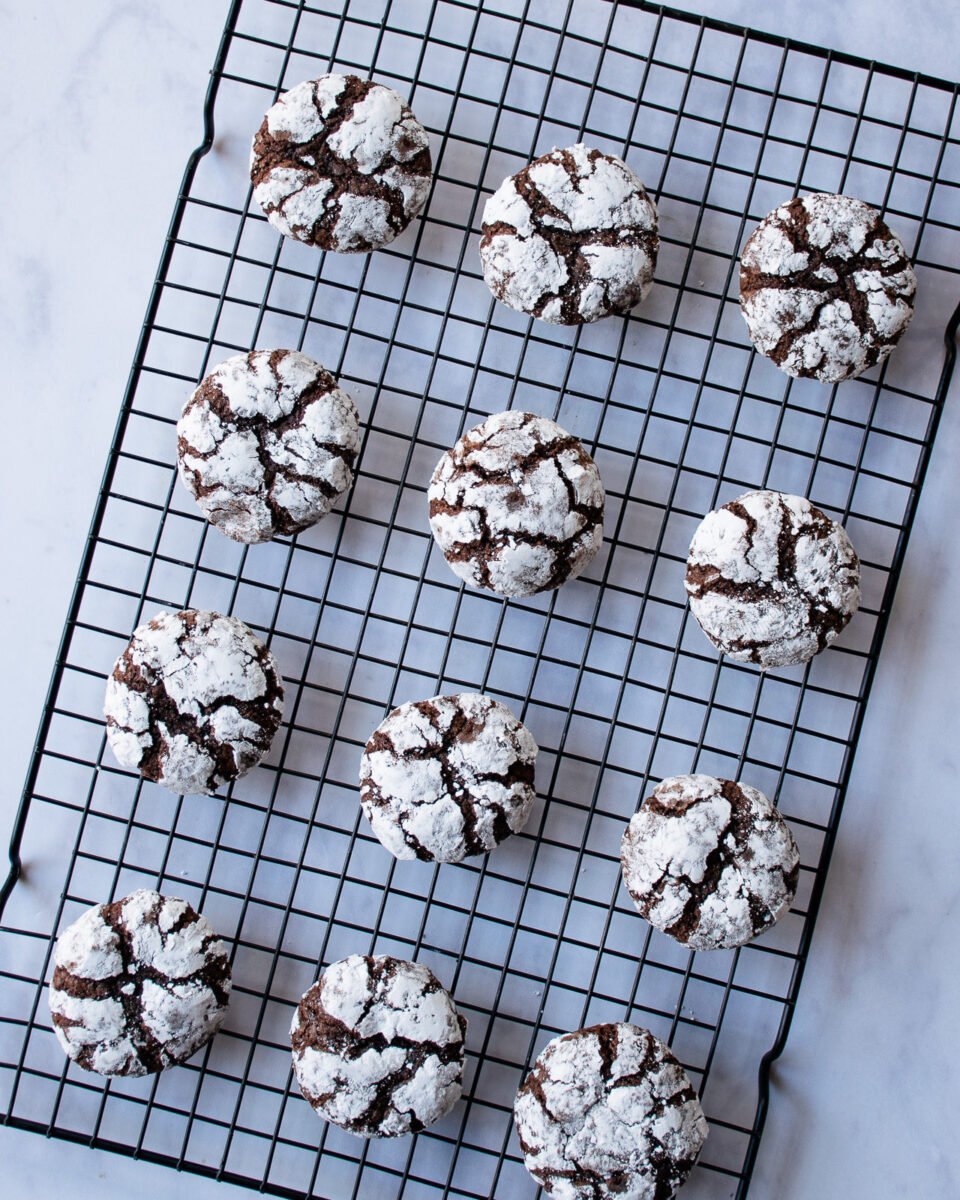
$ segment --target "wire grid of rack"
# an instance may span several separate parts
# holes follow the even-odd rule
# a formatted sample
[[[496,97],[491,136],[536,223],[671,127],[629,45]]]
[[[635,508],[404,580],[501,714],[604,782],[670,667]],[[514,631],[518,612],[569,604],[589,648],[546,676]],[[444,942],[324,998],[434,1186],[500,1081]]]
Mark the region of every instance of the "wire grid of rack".
[[[536,1194],[510,1130],[513,1092],[548,1037],[598,1020],[633,1019],[671,1042],[701,1092],[712,1132],[685,1197],[745,1196],[767,1107],[769,1064],[787,1037],[852,755],[948,377],[940,336],[957,291],[960,137],[956,86],[649,5],[587,0],[350,0],[234,0],[211,79],[204,141],[190,161],[159,270],[70,613],[11,850],[0,967],[0,1103],[10,1123],[292,1196],[520,1198]],[[243,549],[208,529],[175,479],[173,425],[185,395],[214,361],[240,350],[299,345],[336,371],[358,401],[366,432],[354,489],[338,511],[298,538]],[[45,989],[53,934],[89,904],[148,885],[189,898],[232,943],[235,985],[228,1025],[192,1063],[153,1079],[103,1081],[66,1065],[49,1027]],[[751,224],[797,190],[846,190],[882,207],[915,256],[920,277],[918,314],[903,344],[883,370],[837,388],[790,380],[750,351],[736,304],[737,256]],[[286,720],[267,762],[223,796],[177,798],[120,770],[105,749],[100,711],[105,676],[134,626],[157,610],[190,605],[234,612],[267,636],[287,680]],[[250,203],[245,150],[264,109],[285,86],[334,68],[369,74],[403,92],[430,131],[437,176],[424,217],[386,250],[370,256],[328,256],[279,238]],[[429,963],[470,1021],[465,1098],[445,1120],[415,1138],[365,1143],[318,1121],[291,1081],[287,1032],[293,1005],[324,963],[351,952],[390,952]],[[552,416],[583,439],[598,461],[608,492],[605,550],[581,579],[546,597],[510,603],[462,588],[434,548],[426,522],[425,484],[440,453],[483,415],[513,405]],[[492,301],[478,272],[477,231],[484,196],[534,154],[581,139],[624,156],[658,198],[663,243],[654,293],[633,315],[572,331],[536,324]],[[620,884],[617,853],[622,828],[653,781],[693,769],[747,780],[777,799],[802,848],[802,880],[794,910],[757,943],[737,952],[690,955],[638,918]],[[766,673],[718,658],[686,612],[681,574],[692,528],[708,509],[756,485],[804,493],[845,523],[864,562],[864,606],[839,642],[806,668]],[[539,741],[538,804],[527,830],[486,858],[452,866],[393,862],[360,819],[355,783],[361,744],[389,708],[406,700],[467,688],[496,694],[522,716]]]

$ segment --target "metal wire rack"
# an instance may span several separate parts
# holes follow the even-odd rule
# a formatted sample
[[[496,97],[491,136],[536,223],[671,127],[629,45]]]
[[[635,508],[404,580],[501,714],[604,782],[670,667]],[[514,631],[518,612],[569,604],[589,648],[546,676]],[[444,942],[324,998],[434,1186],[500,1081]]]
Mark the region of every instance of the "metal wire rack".
[[[554,1034],[602,1019],[634,1019],[669,1040],[701,1090],[712,1133],[685,1197],[746,1196],[768,1101],[768,1071],[789,1030],[866,700],[953,359],[954,316],[945,366],[940,334],[958,293],[960,134],[955,85],[651,5],[599,0],[233,0],[211,77],[202,144],[189,161],[143,327],[13,837],[0,956],[0,1099],[6,1122],[290,1196],[520,1198],[536,1194],[511,1133],[512,1096],[532,1058]],[[301,346],[336,371],[357,399],[366,428],[356,484],[343,508],[298,538],[243,549],[208,529],[175,478],[173,424],[190,387],[220,357],[255,346]],[[145,885],[188,897],[233,944],[235,991],[227,1026],[200,1057],[156,1079],[105,1082],[66,1065],[49,1027],[45,989],[53,935],[83,908]],[[916,258],[920,308],[904,343],[882,371],[836,388],[790,380],[750,350],[736,306],[736,258],[751,224],[782,200],[801,190],[845,190],[881,206]],[[190,605],[235,612],[268,637],[287,682],[286,720],[267,763],[219,798],[176,798],[120,770],[105,749],[100,711],[105,674],[135,625],[159,609]],[[470,1020],[465,1098],[445,1120],[416,1138],[366,1144],[318,1121],[291,1082],[287,1034],[292,1006],[326,961],[373,949],[427,961]],[[325,256],[279,238],[250,203],[245,151],[263,111],[282,89],[333,67],[372,75],[403,92],[431,133],[437,175],[424,217],[390,248],[371,256]],[[440,453],[481,416],[510,405],[552,415],[589,444],[608,489],[607,545],[584,577],[548,597],[509,603],[461,588],[434,548],[425,519],[425,485]],[[658,199],[663,241],[656,289],[632,316],[573,331],[534,324],[492,301],[479,276],[476,242],[483,197],[534,154],[581,139],[627,157]],[[466,687],[498,695],[520,713],[541,745],[538,806],[527,830],[487,858],[455,867],[393,862],[360,819],[355,782],[361,743],[393,704]],[[865,605],[841,640],[807,668],[766,673],[718,658],[686,613],[681,576],[691,530],[709,508],[757,485],[804,493],[845,523],[864,561]],[[618,878],[618,839],[652,781],[693,769],[749,780],[777,799],[802,847],[802,883],[793,913],[743,951],[689,955],[635,915]]]

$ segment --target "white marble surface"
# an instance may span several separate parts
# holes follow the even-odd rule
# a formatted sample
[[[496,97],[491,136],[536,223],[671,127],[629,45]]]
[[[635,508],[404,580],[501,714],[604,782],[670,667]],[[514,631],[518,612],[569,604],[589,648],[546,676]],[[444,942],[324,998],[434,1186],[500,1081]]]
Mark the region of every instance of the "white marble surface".
[[[0,3],[5,69],[0,75],[0,99],[8,121],[7,180],[0,221],[7,455],[0,481],[6,569],[0,584],[3,626],[15,634],[0,731],[5,786],[0,794],[0,829],[11,823],[129,364],[184,160],[199,136],[202,97],[226,6],[225,0],[165,0],[162,6],[122,0],[48,0],[43,4]],[[773,1101],[752,1195],[761,1200],[960,1196],[960,1154],[953,1126],[960,1107],[958,1013],[957,722],[951,658],[958,646],[954,615],[960,603],[960,571],[948,554],[960,500],[960,397],[956,386],[943,421],[859,752],[822,913],[787,1051],[776,1069]],[[955,75],[960,9],[936,0],[896,6],[876,0],[815,0],[772,8],[758,0],[700,0],[697,10],[946,76]],[[7,1197],[49,1193],[106,1200],[149,1188],[163,1197],[222,1197],[244,1191],[4,1129],[0,1141]]]

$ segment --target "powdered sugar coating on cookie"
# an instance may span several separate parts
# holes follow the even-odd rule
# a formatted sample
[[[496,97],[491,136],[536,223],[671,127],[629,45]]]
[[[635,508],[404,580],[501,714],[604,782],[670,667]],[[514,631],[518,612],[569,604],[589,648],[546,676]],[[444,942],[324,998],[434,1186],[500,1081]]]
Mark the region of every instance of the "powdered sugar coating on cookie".
[[[888,357],[912,318],[917,279],[900,239],[889,230],[877,211],[860,200],[840,195],[817,193],[783,204],[766,217],[748,240],[741,257],[741,307],[753,344],[789,374],[833,383],[856,376]]]
[[[708,1132],[702,1108],[686,1074],[665,1043],[641,1027],[625,1023],[611,1023],[587,1028],[552,1039],[541,1053],[517,1095],[514,1110],[515,1122],[527,1169],[550,1195],[562,1200],[670,1200],[691,1172]]]
[[[298,85],[281,95],[267,113],[254,140],[251,155],[251,173],[255,197],[271,224],[286,236],[332,251],[367,252],[390,243],[422,208],[428,196],[432,171],[428,135],[400,96],[390,88],[353,75],[331,74]]]
[[[161,614],[138,628],[116,663],[107,684],[104,710],[108,742],[120,763],[178,793],[207,793],[249,771],[268,750],[283,713],[283,688],[275,659],[249,628],[235,617],[197,610]]]
[[[209,373],[187,401],[177,426],[179,475],[209,521],[231,538],[244,543],[256,543],[302,531],[324,516],[352,483],[354,463],[360,444],[357,410],[351,398],[337,386],[335,378],[318,363],[296,350],[273,350],[232,356]]]
[[[692,611],[705,634],[722,652],[739,661],[757,663],[762,669],[803,664],[832,642],[844,628],[859,605],[860,562],[845,530],[804,498],[774,491],[752,491],[708,514],[696,530],[689,551],[685,583]]]
[[[652,284],[659,244],[656,209],[637,176],[618,158],[580,144],[567,149],[550,151],[507,179],[485,204],[480,252],[485,281],[495,296],[509,306],[552,323],[574,325],[629,311],[646,295]]]
[[[226,950],[208,923],[184,901],[144,889],[116,902],[88,909],[59,936],[54,953],[54,971],[49,997],[54,1031],[66,1054],[83,1068],[104,1075],[145,1076],[186,1060],[211,1038],[225,1018],[232,978]]]
[[[601,547],[604,493],[597,466],[579,441],[552,421],[529,413],[511,411],[496,414],[466,433],[439,461],[428,490],[431,529],[452,570],[469,584],[510,597],[528,596],[557,587],[581,573]]]
[[[294,1070],[302,1093],[322,1118],[362,1137],[392,1137],[419,1131],[441,1118],[452,1108],[461,1094],[466,1022],[458,1013],[449,994],[426,966],[391,957],[352,955],[327,967],[317,982],[303,995],[291,1026]]]
[[[622,841],[621,859],[624,882],[639,912],[654,926],[694,950],[730,949],[744,944],[772,926],[794,901],[799,873],[799,853],[791,832],[775,807],[757,788],[704,775],[685,775],[663,780],[630,821]]]
[[[399,859],[452,862],[487,852],[525,826],[535,799],[534,766],[538,748],[531,734],[506,706],[480,694],[462,693],[401,705],[388,715],[368,741],[360,764],[361,804],[374,832],[386,849]]]

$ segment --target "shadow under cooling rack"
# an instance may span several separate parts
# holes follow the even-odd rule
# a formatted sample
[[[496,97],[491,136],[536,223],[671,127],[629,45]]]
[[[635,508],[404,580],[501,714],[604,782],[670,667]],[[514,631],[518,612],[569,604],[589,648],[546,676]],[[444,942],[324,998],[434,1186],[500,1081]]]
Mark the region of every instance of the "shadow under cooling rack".
[[[246,0],[232,5],[212,77],[204,143],[189,163],[137,353],[17,823],[6,900],[0,960],[0,1100],[7,1122],[293,1196],[523,1199],[536,1193],[511,1132],[512,1097],[533,1057],[553,1035],[598,1020],[631,1019],[669,1040],[701,1092],[712,1132],[684,1198],[745,1196],[766,1108],[768,1060],[781,1047],[795,1002],[860,722],[947,382],[941,334],[958,293],[960,137],[955,86],[651,6],[588,0],[306,3]],[[244,549],[208,529],[176,480],[173,426],[186,394],[215,361],[252,347],[300,346],[338,373],[360,407],[365,436],[354,489],[339,510],[299,537]],[[66,1065],[50,1028],[45,996],[53,934],[83,909],[143,885],[189,897],[232,944],[235,986],[227,1027],[192,1063],[150,1080],[101,1080]],[[789,379],[750,350],[736,300],[738,254],[750,226],[798,190],[849,191],[881,207],[918,262],[919,311],[902,345],[883,370],[835,388]],[[160,609],[189,605],[234,612],[267,636],[288,684],[285,723],[265,764],[222,796],[177,798],[120,770],[104,749],[101,706],[105,676],[134,626]],[[465,1098],[445,1120],[415,1138],[365,1143],[319,1122],[292,1084],[287,1033],[293,1005],[324,963],[353,951],[393,952],[431,965],[470,1021]],[[508,603],[461,588],[433,546],[426,520],[425,487],[437,458],[467,426],[506,406],[552,415],[589,445],[607,485],[606,545],[585,576],[547,597]],[[367,257],[326,255],[279,238],[250,202],[246,147],[279,90],[333,68],[370,74],[405,94],[430,132],[437,177],[424,216],[386,250]],[[635,314],[575,330],[547,327],[493,303],[477,268],[478,219],[486,195],[534,154],[581,139],[625,157],[658,199],[663,242],[655,289]],[[462,688],[487,691],[514,707],[540,743],[538,804],[527,830],[483,860],[442,867],[392,861],[359,818],[356,783],[360,746],[391,705]],[[777,799],[801,846],[803,870],[796,906],[766,937],[739,952],[690,955],[638,918],[619,882],[621,829],[653,781],[691,769],[747,780]],[[806,494],[845,524],[864,561],[864,606],[837,644],[806,668],[766,673],[717,658],[687,613],[681,577],[690,533],[708,509],[760,485]]]

